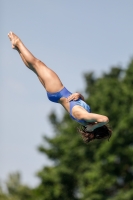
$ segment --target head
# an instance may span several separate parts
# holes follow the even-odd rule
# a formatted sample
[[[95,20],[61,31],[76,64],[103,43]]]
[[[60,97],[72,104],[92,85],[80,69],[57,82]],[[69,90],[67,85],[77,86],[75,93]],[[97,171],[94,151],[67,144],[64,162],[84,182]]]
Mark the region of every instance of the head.
[[[84,142],[87,143],[88,143],[93,140],[96,139],[108,139],[109,141],[109,137],[110,138],[112,134],[112,130],[106,125],[103,125],[103,126],[96,128],[94,131],[90,132],[87,131],[86,126],[81,126],[81,128],[78,128],[78,132],[80,133],[82,137]]]

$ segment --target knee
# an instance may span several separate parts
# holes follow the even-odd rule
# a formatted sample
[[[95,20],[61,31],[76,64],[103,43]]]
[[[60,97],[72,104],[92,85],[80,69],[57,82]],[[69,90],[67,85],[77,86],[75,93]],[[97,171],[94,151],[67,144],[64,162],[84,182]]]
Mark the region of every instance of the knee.
[[[36,58],[34,57],[32,61],[32,62],[35,67],[38,66],[40,61]]]
[[[36,73],[37,73],[37,69],[39,65],[39,63],[40,61],[34,57],[28,62],[26,63],[28,64],[26,64],[28,68],[35,72]]]
[[[39,59],[35,58],[33,60],[33,68],[36,69],[40,67],[41,65],[41,61]]]

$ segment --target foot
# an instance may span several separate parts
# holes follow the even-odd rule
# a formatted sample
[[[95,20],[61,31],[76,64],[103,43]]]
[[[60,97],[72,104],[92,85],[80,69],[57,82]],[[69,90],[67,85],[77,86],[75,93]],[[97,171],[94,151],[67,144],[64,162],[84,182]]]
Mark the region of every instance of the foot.
[[[20,40],[18,37],[19,36],[17,36],[12,32],[10,31],[8,34],[8,36],[12,44],[12,48],[14,49],[18,49],[17,46]]]

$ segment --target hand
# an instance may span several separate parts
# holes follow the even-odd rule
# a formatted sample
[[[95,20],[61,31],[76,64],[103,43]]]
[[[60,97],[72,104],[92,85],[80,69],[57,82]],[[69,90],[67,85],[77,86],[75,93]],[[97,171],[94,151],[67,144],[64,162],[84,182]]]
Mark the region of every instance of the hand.
[[[77,100],[80,98],[83,100],[84,100],[84,97],[79,93],[74,93],[68,97],[67,100],[68,102],[74,100],[76,101]]]

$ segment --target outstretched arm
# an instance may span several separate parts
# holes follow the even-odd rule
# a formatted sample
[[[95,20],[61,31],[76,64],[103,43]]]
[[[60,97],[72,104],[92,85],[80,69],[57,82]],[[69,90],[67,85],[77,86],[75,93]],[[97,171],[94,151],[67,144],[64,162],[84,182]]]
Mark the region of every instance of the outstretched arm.
[[[87,113],[87,116],[84,117],[84,121],[85,120],[88,122],[87,127],[87,131],[91,132],[95,130],[93,129],[95,129],[104,125],[108,123],[109,121],[108,117],[107,116],[91,113]],[[92,120],[96,121],[92,123],[91,122]]]
[[[80,108],[73,108],[73,116],[78,119],[81,120],[82,120],[82,119],[86,121],[86,123],[88,131],[90,131],[90,132],[97,128],[102,126],[108,123],[109,121],[108,117],[103,115],[92,113],[88,113],[85,109],[78,107]]]
[[[83,119],[87,121],[85,122],[88,122],[87,126],[87,130],[90,132],[95,131],[93,130],[104,125],[108,123],[109,121],[108,117],[106,116],[93,113],[86,113],[85,115],[84,113]]]

